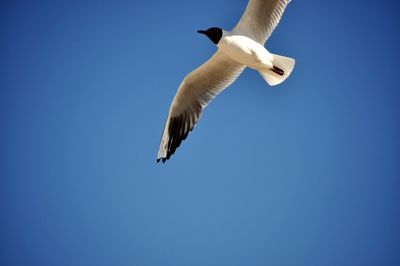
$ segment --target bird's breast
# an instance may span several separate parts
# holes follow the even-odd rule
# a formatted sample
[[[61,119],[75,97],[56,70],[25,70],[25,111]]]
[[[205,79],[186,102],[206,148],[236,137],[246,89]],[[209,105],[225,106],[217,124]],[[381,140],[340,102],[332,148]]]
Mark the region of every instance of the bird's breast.
[[[272,67],[272,56],[262,45],[251,39],[245,36],[239,35],[233,35],[229,36],[223,36],[218,44],[219,49],[230,57],[234,60],[240,63],[248,66],[252,68],[259,68]]]

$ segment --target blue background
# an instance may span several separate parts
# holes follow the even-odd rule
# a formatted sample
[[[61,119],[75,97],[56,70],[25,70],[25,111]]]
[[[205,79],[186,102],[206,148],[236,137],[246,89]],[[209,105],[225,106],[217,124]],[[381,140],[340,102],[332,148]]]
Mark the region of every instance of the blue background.
[[[217,48],[195,30],[216,26],[230,29],[236,24],[247,2],[243,0],[161,1],[2,1],[0,5],[0,176],[0,265],[326,265],[400,265],[400,204],[399,46],[400,4],[396,1],[315,0],[292,1],[267,46],[271,52],[297,58],[296,68],[290,78],[280,86],[271,88],[254,71],[248,70],[207,108],[199,124],[168,163],[162,165],[155,162],[160,136],[169,105],[183,77],[209,57]]]

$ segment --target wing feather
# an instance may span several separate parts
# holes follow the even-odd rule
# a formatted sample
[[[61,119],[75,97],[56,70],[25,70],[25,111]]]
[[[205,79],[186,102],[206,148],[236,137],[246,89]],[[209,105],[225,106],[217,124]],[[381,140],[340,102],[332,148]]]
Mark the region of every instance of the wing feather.
[[[222,91],[236,80],[245,67],[245,66],[234,61],[218,50],[209,60],[185,77],[178,89],[171,105],[167,119],[164,128],[157,157],[157,162],[161,160],[165,163],[181,144],[181,143],[188,135],[192,131],[200,117],[204,108]]]
[[[290,0],[249,0],[248,4],[240,20],[236,26],[235,25],[234,31],[239,32],[252,38],[259,42],[263,45],[270,36],[278,24],[283,13],[286,7]]]

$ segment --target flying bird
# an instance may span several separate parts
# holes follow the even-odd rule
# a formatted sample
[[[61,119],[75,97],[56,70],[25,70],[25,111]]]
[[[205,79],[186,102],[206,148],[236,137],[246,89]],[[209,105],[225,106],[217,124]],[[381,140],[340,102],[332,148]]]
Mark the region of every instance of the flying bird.
[[[186,76],[180,85],[170,107],[162,135],[156,162],[168,160],[195,126],[201,115],[203,110],[213,99],[218,94],[234,82],[246,67],[256,70],[269,85],[273,86],[281,83],[289,76],[295,65],[295,59],[270,53],[263,45],[270,36],[277,25],[284,11],[290,0],[250,0],[241,18],[231,32],[217,27],[213,27],[206,30],[199,30],[198,33],[206,35],[218,48],[214,55],[206,62]]]

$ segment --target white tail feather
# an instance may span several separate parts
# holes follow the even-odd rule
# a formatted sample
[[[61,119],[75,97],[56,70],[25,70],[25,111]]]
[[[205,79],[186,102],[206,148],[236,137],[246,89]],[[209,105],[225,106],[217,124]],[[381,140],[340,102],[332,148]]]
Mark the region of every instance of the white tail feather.
[[[278,74],[274,70],[270,69],[259,69],[258,71],[263,78],[265,79],[268,84],[272,86],[277,85],[283,82],[291,73],[295,65],[295,60],[291,58],[273,54],[273,66],[279,69],[279,70],[283,70],[283,75]]]

